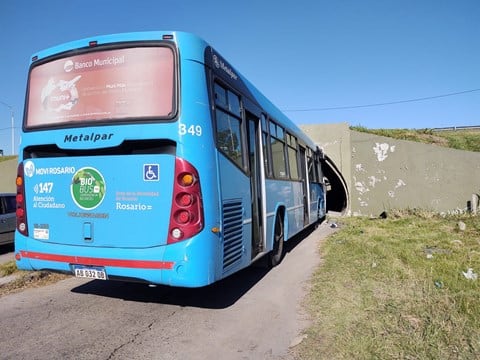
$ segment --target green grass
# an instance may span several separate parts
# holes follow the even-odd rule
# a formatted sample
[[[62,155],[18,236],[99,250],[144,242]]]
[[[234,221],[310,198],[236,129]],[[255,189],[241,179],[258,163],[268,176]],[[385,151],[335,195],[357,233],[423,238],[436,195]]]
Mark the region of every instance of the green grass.
[[[15,275],[13,279],[0,285],[0,297],[19,292],[28,288],[32,288],[44,286],[64,279],[68,277],[68,275],[59,274],[46,271],[22,271],[17,269],[15,262],[13,260],[0,265],[0,278],[11,275]]]
[[[0,277],[7,276],[12,274],[17,271],[16,265],[14,260],[1,264],[0,265]]]
[[[323,261],[313,278],[313,286],[307,306],[313,319],[312,327],[306,332],[307,338],[294,350],[297,359],[480,359],[480,279],[468,281],[463,274],[469,268],[480,274],[480,221],[479,217],[444,218],[426,213],[399,213],[386,219],[351,218],[341,219],[340,230],[323,243],[320,250]],[[458,229],[458,220],[467,224],[465,232]]]
[[[430,129],[417,130],[413,129],[370,129],[360,126],[355,126],[350,128],[356,131],[374,134],[376,135],[389,137],[402,140],[416,141],[428,144],[432,144],[462,150],[480,152],[480,131],[476,130],[441,131],[436,132]]]
[[[456,132],[445,132],[444,137],[449,141],[449,146],[456,149],[473,151],[480,152],[480,132],[478,131],[466,132],[458,131]]]
[[[6,161],[8,160],[15,159],[18,157],[16,156],[0,156],[0,162]]]

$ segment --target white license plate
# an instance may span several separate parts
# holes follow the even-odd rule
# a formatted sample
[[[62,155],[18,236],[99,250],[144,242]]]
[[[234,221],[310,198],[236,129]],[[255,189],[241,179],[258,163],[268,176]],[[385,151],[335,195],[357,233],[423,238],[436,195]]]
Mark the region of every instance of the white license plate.
[[[74,266],[74,272],[75,276],[81,278],[96,279],[103,280],[107,280],[106,272],[103,268],[97,267],[96,267]]]

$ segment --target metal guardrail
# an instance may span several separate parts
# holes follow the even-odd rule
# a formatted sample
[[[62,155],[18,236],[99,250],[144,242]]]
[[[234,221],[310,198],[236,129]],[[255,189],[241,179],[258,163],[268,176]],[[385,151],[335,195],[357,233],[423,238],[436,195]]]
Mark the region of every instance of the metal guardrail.
[[[430,130],[435,131],[449,131],[468,130],[480,130],[480,125],[476,125],[478,126],[455,126],[449,127],[433,128]]]

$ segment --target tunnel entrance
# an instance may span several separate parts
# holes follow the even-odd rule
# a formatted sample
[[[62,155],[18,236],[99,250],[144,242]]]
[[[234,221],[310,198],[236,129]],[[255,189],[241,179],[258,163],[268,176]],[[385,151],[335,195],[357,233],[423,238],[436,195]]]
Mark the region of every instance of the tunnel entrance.
[[[324,175],[328,180],[326,202],[327,211],[343,213],[347,210],[349,206],[348,201],[349,200],[348,189],[344,178],[332,160],[326,155],[325,156],[323,166]]]

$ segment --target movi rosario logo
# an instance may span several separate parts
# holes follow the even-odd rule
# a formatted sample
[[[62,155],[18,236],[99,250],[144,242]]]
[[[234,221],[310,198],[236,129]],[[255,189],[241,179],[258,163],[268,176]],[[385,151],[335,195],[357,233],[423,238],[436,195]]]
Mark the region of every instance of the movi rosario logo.
[[[35,170],[35,166],[33,162],[29,160],[25,162],[24,167],[24,172],[27,177],[33,177]]]

